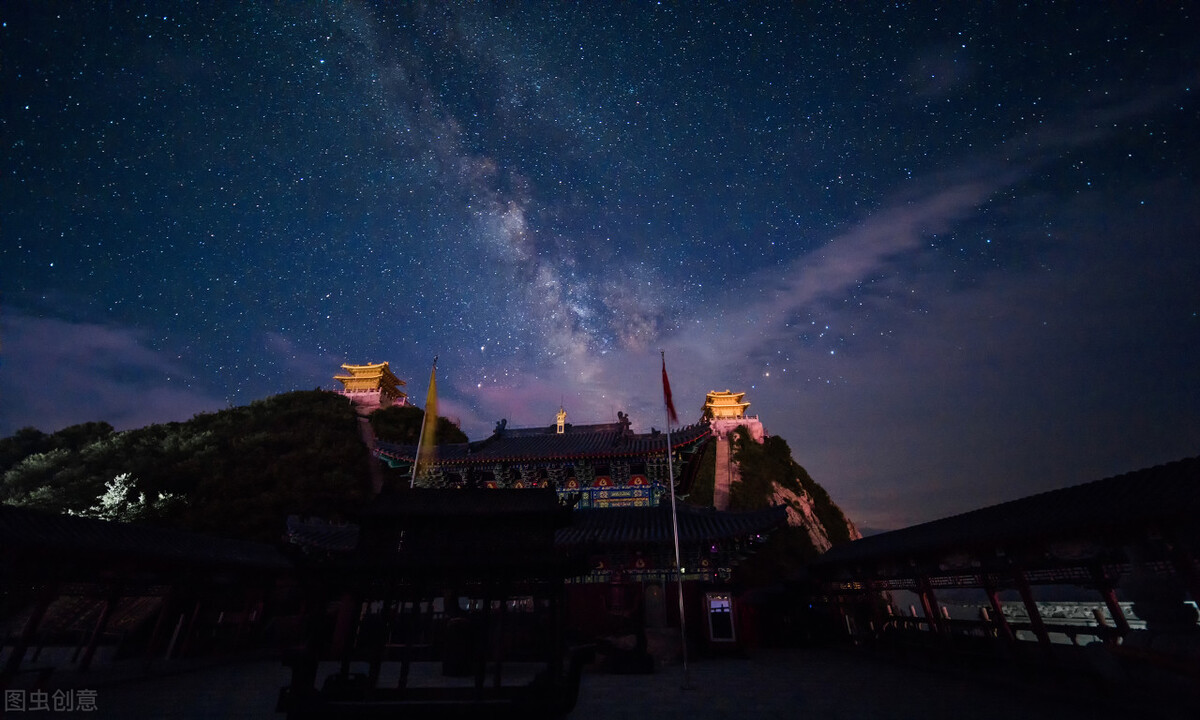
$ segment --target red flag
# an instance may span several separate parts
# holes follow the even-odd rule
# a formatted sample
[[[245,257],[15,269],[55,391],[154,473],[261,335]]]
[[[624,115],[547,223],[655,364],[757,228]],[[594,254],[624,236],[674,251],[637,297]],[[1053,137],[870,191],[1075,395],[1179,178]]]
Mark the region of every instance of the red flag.
[[[678,419],[676,411],[673,404],[672,394],[667,373],[665,366],[665,356],[664,354],[662,368],[662,377],[664,400],[667,411],[669,421],[678,424]]]

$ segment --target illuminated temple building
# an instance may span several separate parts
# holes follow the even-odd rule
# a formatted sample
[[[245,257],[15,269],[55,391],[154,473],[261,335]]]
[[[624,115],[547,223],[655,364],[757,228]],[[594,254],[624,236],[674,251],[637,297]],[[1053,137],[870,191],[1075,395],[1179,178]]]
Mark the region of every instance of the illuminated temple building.
[[[565,423],[565,412],[559,411],[564,423],[532,428],[508,428],[505,420],[498,423],[492,435],[480,441],[438,446],[435,459],[422,458],[422,472],[416,484],[424,487],[553,488],[562,499],[578,498],[577,508],[649,507],[658,505],[667,485],[666,434],[656,431],[646,434],[632,433],[629,418],[620,412],[616,423],[577,425]],[[685,488],[690,485],[698,464],[691,461],[712,436],[707,423],[697,423],[672,432],[670,439],[676,462],[676,483]],[[376,452],[381,459],[406,473],[410,471],[416,446],[379,442]]]
[[[740,418],[745,415],[745,411],[751,403],[743,401],[745,392],[734,393],[728,390],[722,391],[711,391],[707,394],[704,409],[704,416],[710,418]]]
[[[675,577],[667,455],[667,436],[664,432],[634,433],[628,416],[620,412],[616,423],[574,425],[566,423],[561,408],[555,423],[540,427],[510,428],[501,420],[491,435],[479,441],[438,446],[435,459],[423,461],[415,486],[431,488],[502,489],[542,488],[555,490],[563,504],[575,507],[570,526],[557,530],[557,546],[587,555],[591,572],[569,580],[575,617],[604,619],[614,612],[612,604],[643,608],[648,626],[671,621],[679,612],[664,600]],[[677,508],[685,590],[691,607],[733,611],[728,586],[736,562],[766,539],[767,534],[787,521],[784,507],[748,512],[724,512],[680,502]],[[708,418],[671,432],[670,439],[676,496],[687,496],[699,471],[706,446],[715,439]],[[416,446],[378,442],[375,454],[405,477],[411,472]]]
[[[765,435],[765,431],[758,417],[745,414],[751,403],[744,401],[744,392],[711,391],[707,394],[702,416],[707,420],[713,435],[720,441],[716,443],[713,506],[719,510],[727,510],[729,506],[731,485],[740,480],[739,467],[734,461],[729,443],[725,441],[731,432],[744,426],[755,442],[762,443]]]
[[[700,471],[709,444],[715,441],[713,418],[745,422],[742,395],[728,392],[715,400],[715,410],[695,423],[674,430],[669,437],[671,460],[668,464],[668,435],[658,430],[637,434],[628,416],[620,412],[616,423],[568,424],[563,408],[545,426],[513,428],[501,419],[490,436],[474,442],[437,445],[435,458],[422,457],[414,488],[440,491],[463,490],[463,499],[477,504],[495,490],[498,503],[509,492],[523,490],[552,492],[570,512],[570,522],[555,532],[556,550],[585,559],[566,580],[575,630],[595,637],[628,631],[638,633],[679,624],[679,605],[672,600],[680,573],[676,568],[670,495],[673,488],[677,498],[687,497]],[[783,506],[735,513],[678,502],[676,507],[686,608],[696,639],[714,644],[737,643],[736,601],[731,586],[733,567],[788,519]],[[377,504],[403,506],[418,447],[377,440],[371,452],[389,467]],[[322,529],[293,518],[288,532],[298,545],[320,545],[326,551],[355,547],[358,531],[337,530],[321,539]],[[383,366],[344,366],[354,377],[391,375]],[[351,384],[340,376],[351,398]]]
[[[745,414],[751,403],[744,401],[745,392],[711,391],[707,394],[702,416],[709,422],[715,436],[723,438],[732,430],[740,426],[746,426],[755,442],[762,443],[764,435],[764,429],[758,417]]]
[[[553,488],[562,502],[576,507],[574,524],[559,534],[564,542],[578,543],[599,542],[609,547],[638,544],[636,538],[656,538],[670,543],[668,488],[667,434],[654,430],[649,433],[633,433],[628,416],[620,412],[616,423],[573,425],[561,421],[566,415],[560,410],[558,423],[541,427],[509,428],[504,420],[498,423],[492,435],[480,441],[438,446],[435,459],[422,459],[422,472],[416,482],[417,487],[502,489]],[[684,564],[694,578],[727,576],[734,557],[749,537],[756,538],[776,525],[777,513],[719,513],[685,504],[680,506],[681,533],[694,541],[695,547],[689,548],[693,562]],[[703,420],[670,433],[675,493],[686,496],[699,472],[703,451],[715,437],[708,421]],[[646,548],[617,553],[596,574],[607,578],[613,574],[656,575],[670,566],[664,553]],[[406,477],[410,473],[416,446],[379,442],[375,454]]]
[[[403,405],[407,403],[407,395],[399,389],[405,382],[392,373],[387,362],[362,365],[341,365],[347,374],[333,377],[343,386],[339,393],[349,399],[364,415],[376,409],[389,407],[394,404]]]

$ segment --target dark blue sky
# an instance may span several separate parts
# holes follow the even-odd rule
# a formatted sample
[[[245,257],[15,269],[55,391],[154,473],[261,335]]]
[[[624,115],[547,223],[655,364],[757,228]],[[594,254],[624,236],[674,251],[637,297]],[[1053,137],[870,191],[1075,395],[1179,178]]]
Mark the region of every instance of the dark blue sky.
[[[624,409],[640,430],[663,425],[658,352],[665,349],[677,405],[690,421],[710,389],[742,389],[765,424],[861,526],[893,527],[1200,453],[1200,127],[1198,14],[1189,3],[957,4],[952,8],[865,3],[693,8],[648,4],[164,4],[7,2],[0,6],[0,434],[104,418],[121,429],[176,419],[289,390],[331,386],[339,364],[388,360],[421,401],[431,358],[438,353],[441,408],[478,439],[502,416],[515,426],[550,424],[561,401],[573,422],[608,421]]]

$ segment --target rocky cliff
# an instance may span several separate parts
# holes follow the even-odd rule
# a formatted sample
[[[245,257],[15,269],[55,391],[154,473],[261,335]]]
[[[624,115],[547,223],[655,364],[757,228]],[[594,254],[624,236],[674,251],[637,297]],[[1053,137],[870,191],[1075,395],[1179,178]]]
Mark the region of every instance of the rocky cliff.
[[[734,469],[729,488],[729,510],[754,509],[771,505],[787,505],[789,526],[803,530],[814,553],[824,552],[834,545],[860,538],[861,534],[821,486],[793,459],[786,441],[779,437],[768,436],[758,443],[748,432],[733,432],[726,438],[718,438],[717,443],[729,442]]]
[[[824,552],[832,547],[831,533],[816,512],[816,503],[813,497],[803,489],[798,493],[792,489],[776,484],[771,499],[771,505],[787,505],[788,526],[804,528],[814,548],[819,552]],[[843,516],[845,536],[850,540],[860,539],[861,535],[853,523]],[[833,532],[833,537],[840,537],[844,529],[840,525]]]

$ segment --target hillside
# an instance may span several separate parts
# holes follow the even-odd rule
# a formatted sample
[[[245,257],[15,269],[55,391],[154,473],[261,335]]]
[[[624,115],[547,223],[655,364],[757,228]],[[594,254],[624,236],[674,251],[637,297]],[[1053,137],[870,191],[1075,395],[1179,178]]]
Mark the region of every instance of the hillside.
[[[753,510],[781,504],[788,506],[788,526],[775,533],[764,548],[739,568],[739,575],[747,582],[767,582],[801,566],[831,547],[860,537],[857,530],[823,488],[793,458],[787,442],[782,437],[769,436],[760,444],[752,440],[742,427],[731,438],[734,461],[739,465],[740,477],[730,488],[730,510]],[[700,472],[688,500],[694,504],[712,505],[715,458],[715,443],[705,450]]]
[[[273,542],[283,530],[283,519],[290,513],[336,515],[354,507],[368,496],[368,458],[351,405],[338,394],[318,390],[286,393],[214,413],[201,414],[186,422],[159,424],[117,433],[103,421],[73,426],[49,435],[28,427],[0,441],[0,502],[54,511],[164,525],[234,537]],[[414,407],[380,411],[376,431],[383,438],[404,441],[418,430],[422,412]],[[462,433],[447,421],[439,422],[440,441],[456,441]]]
[[[352,510],[370,496],[369,458],[351,404],[336,393],[317,391],[288,392],[240,407],[199,415],[186,422],[161,424],[119,433],[103,421],[78,425],[48,435],[30,427],[0,441],[0,503],[121,520],[163,525],[226,536],[267,541],[278,540],[287,514],[311,514],[329,518]],[[739,430],[731,440],[741,479],[731,487],[730,510],[752,510],[786,503],[790,523],[739,570],[747,581],[777,577],[803,565],[822,551],[859,535],[828,494],[793,458],[785,439],[770,436],[760,445]],[[374,412],[369,419],[377,438],[400,443],[416,443],[423,412],[415,407],[394,407]],[[712,503],[714,457],[711,443],[687,501],[702,505]],[[466,436],[447,419],[438,418],[438,443],[466,442]]]

